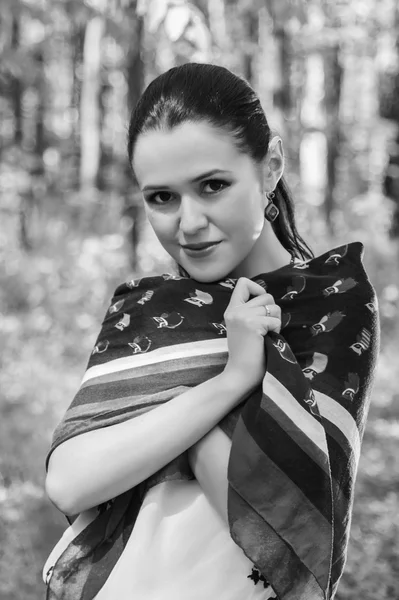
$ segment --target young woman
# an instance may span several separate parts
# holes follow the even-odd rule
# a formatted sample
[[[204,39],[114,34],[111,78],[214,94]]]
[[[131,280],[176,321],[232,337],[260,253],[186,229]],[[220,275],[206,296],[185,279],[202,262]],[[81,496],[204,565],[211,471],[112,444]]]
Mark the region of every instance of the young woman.
[[[43,570],[49,598],[113,600],[249,600],[273,598],[305,600],[334,597],[345,561],[354,479],[378,346],[378,324],[375,294],[361,263],[362,245],[358,242],[335,248],[316,258],[296,230],[293,201],[283,178],[284,154],[281,137],[272,135],[258,98],[247,82],[223,67],[205,64],[188,64],[171,69],[154,80],[146,89],[132,115],[129,127],[128,152],[135,178],[142,192],[146,215],[160,243],[175,261],[179,274],[129,281],[116,290],[77,396],[56,431],[47,461],[46,491],[54,504],[74,521],[51,554]],[[232,424],[227,418],[245,404],[241,417]],[[151,380],[160,361],[159,378]],[[140,497],[130,494],[143,485]]]

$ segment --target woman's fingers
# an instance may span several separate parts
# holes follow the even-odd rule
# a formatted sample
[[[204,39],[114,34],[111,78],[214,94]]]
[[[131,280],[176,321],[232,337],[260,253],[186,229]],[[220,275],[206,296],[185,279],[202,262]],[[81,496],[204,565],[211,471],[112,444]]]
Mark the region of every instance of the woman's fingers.
[[[266,292],[263,294],[250,299],[246,304],[249,306],[256,306],[269,305],[273,305],[275,304],[274,297],[270,294]]]
[[[261,317],[260,322],[266,327],[268,331],[273,331],[277,333],[279,333],[281,329],[281,319],[277,317],[270,316],[268,317]]]
[[[258,316],[270,318],[277,318],[281,320],[281,309],[278,305],[274,304],[268,304],[266,305],[258,306],[252,308],[252,313]],[[268,309],[266,312],[266,308]]]
[[[249,279],[244,277],[240,277],[235,286],[230,302],[230,308],[248,303],[250,296],[254,296],[257,297],[267,295],[263,287]]]

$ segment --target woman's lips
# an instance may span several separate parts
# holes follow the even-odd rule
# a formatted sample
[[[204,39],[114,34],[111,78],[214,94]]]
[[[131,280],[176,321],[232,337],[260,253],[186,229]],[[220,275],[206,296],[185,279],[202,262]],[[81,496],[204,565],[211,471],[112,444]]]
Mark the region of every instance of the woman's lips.
[[[186,254],[191,257],[196,257],[194,258],[200,257],[207,256],[213,252],[213,250],[222,242],[218,242],[211,245],[204,247],[200,249],[194,249],[181,246]]]

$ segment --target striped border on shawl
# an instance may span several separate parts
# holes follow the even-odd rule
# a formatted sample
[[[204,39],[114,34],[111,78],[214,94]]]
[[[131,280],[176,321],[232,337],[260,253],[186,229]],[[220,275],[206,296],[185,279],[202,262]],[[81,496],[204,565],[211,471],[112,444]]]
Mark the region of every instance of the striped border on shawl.
[[[140,385],[139,379],[154,378],[159,375],[180,372],[192,372],[192,375],[198,369],[204,370],[211,369],[218,367],[224,367],[226,363],[226,352],[220,352],[212,354],[208,353],[200,354],[191,358],[187,356],[175,357],[170,358],[160,357],[156,363],[152,361],[148,364],[135,365],[135,356],[127,357],[132,360],[129,366],[124,365],[123,371],[119,371],[120,365],[116,360],[105,363],[108,368],[104,369],[104,373],[91,374],[92,376],[81,385],[80,390],[90,386],[125,382],[127,380],[134,380]],[[99,370],[102,365],[94,367]]]
[[[314,392],[319,409],[321,415],[335,425],[344,436],[351,448],[357,465],[360,457],[360,435],[355,421],[348,411],[335,400],[325,394],[314,389]]]
[[[228,474],[229,483],[236,492],[280,535],[283,531],[286,535],[285,542],[292,548],[303,563],[313,573],[316,578],[322,577],[328,572],[331,558],[331,524],[292,480],[274,461],[267,456],[256,440],[249,432],[244,419],[240,417],[234,432]],[[273,485],[261,487],[254,484],[254,473],[262,473],[265,480],[273,481]],[[323,549],[320,545],[315,545],[315,539],[328,541]],[[230,463],[234,464],[234,478],[230,467]],[[314,572],[315,565],[319,565],[319,573]],[[237,451],[236,447],[245,448],[245,452]],[[295,527],[291,520],[295,513]],[[278,504],[279,510],[272,510]]]
[[[227,338],[212,339],[196,342],[191,342],[183,344],[166,346],[155,350],[140,354],[133,354],[132,356],[124,357],[98,365],[89,368],[84,375],[82,380],[81,385],[92,378],[111,373],[120,372],[126,369],[143,367],[168,361],[216,354],[227,353],[228,349],[227,342]]]
[[[316,446],[328,462],[328,449],[324,429],[321,423],[308,412],[289,391],[285,386],[268,371],[263,381],[263,391],[267,398],[267,402],[264,395],[262,402],[262,408],[268,412],[270,406],[274,405],[286,414],[286,415],[292,423],[297,425],[298,432],[302,434],[302,441],[306,448],[309,440]]]

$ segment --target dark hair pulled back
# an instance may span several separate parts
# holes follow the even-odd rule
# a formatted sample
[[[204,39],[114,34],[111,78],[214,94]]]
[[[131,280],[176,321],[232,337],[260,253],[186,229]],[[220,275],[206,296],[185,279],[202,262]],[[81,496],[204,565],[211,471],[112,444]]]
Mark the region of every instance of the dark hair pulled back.
[[[144,91],[131,115],[128,132],[128,155],[131,166],[136,142],[139,135],[150,130],[170,129],[185,122],[197,122],[204,121],[231,134],[239,151],[247,154],[258,164],[262,162],[266,155],[272,134],[258,96],[247,81],[221,66],[201,63],[187,63],[170,69],[153,80]],[[273,200],[281,213],[272,224],[275,234],[283,246],[293,256],[303,259],[313,258],[314,254],[298,232],[295,223],[294,202],[284,177],[281,177],[274,191],[275,195]],[[178,265],[180,275],[187,275],[182,266]]]

